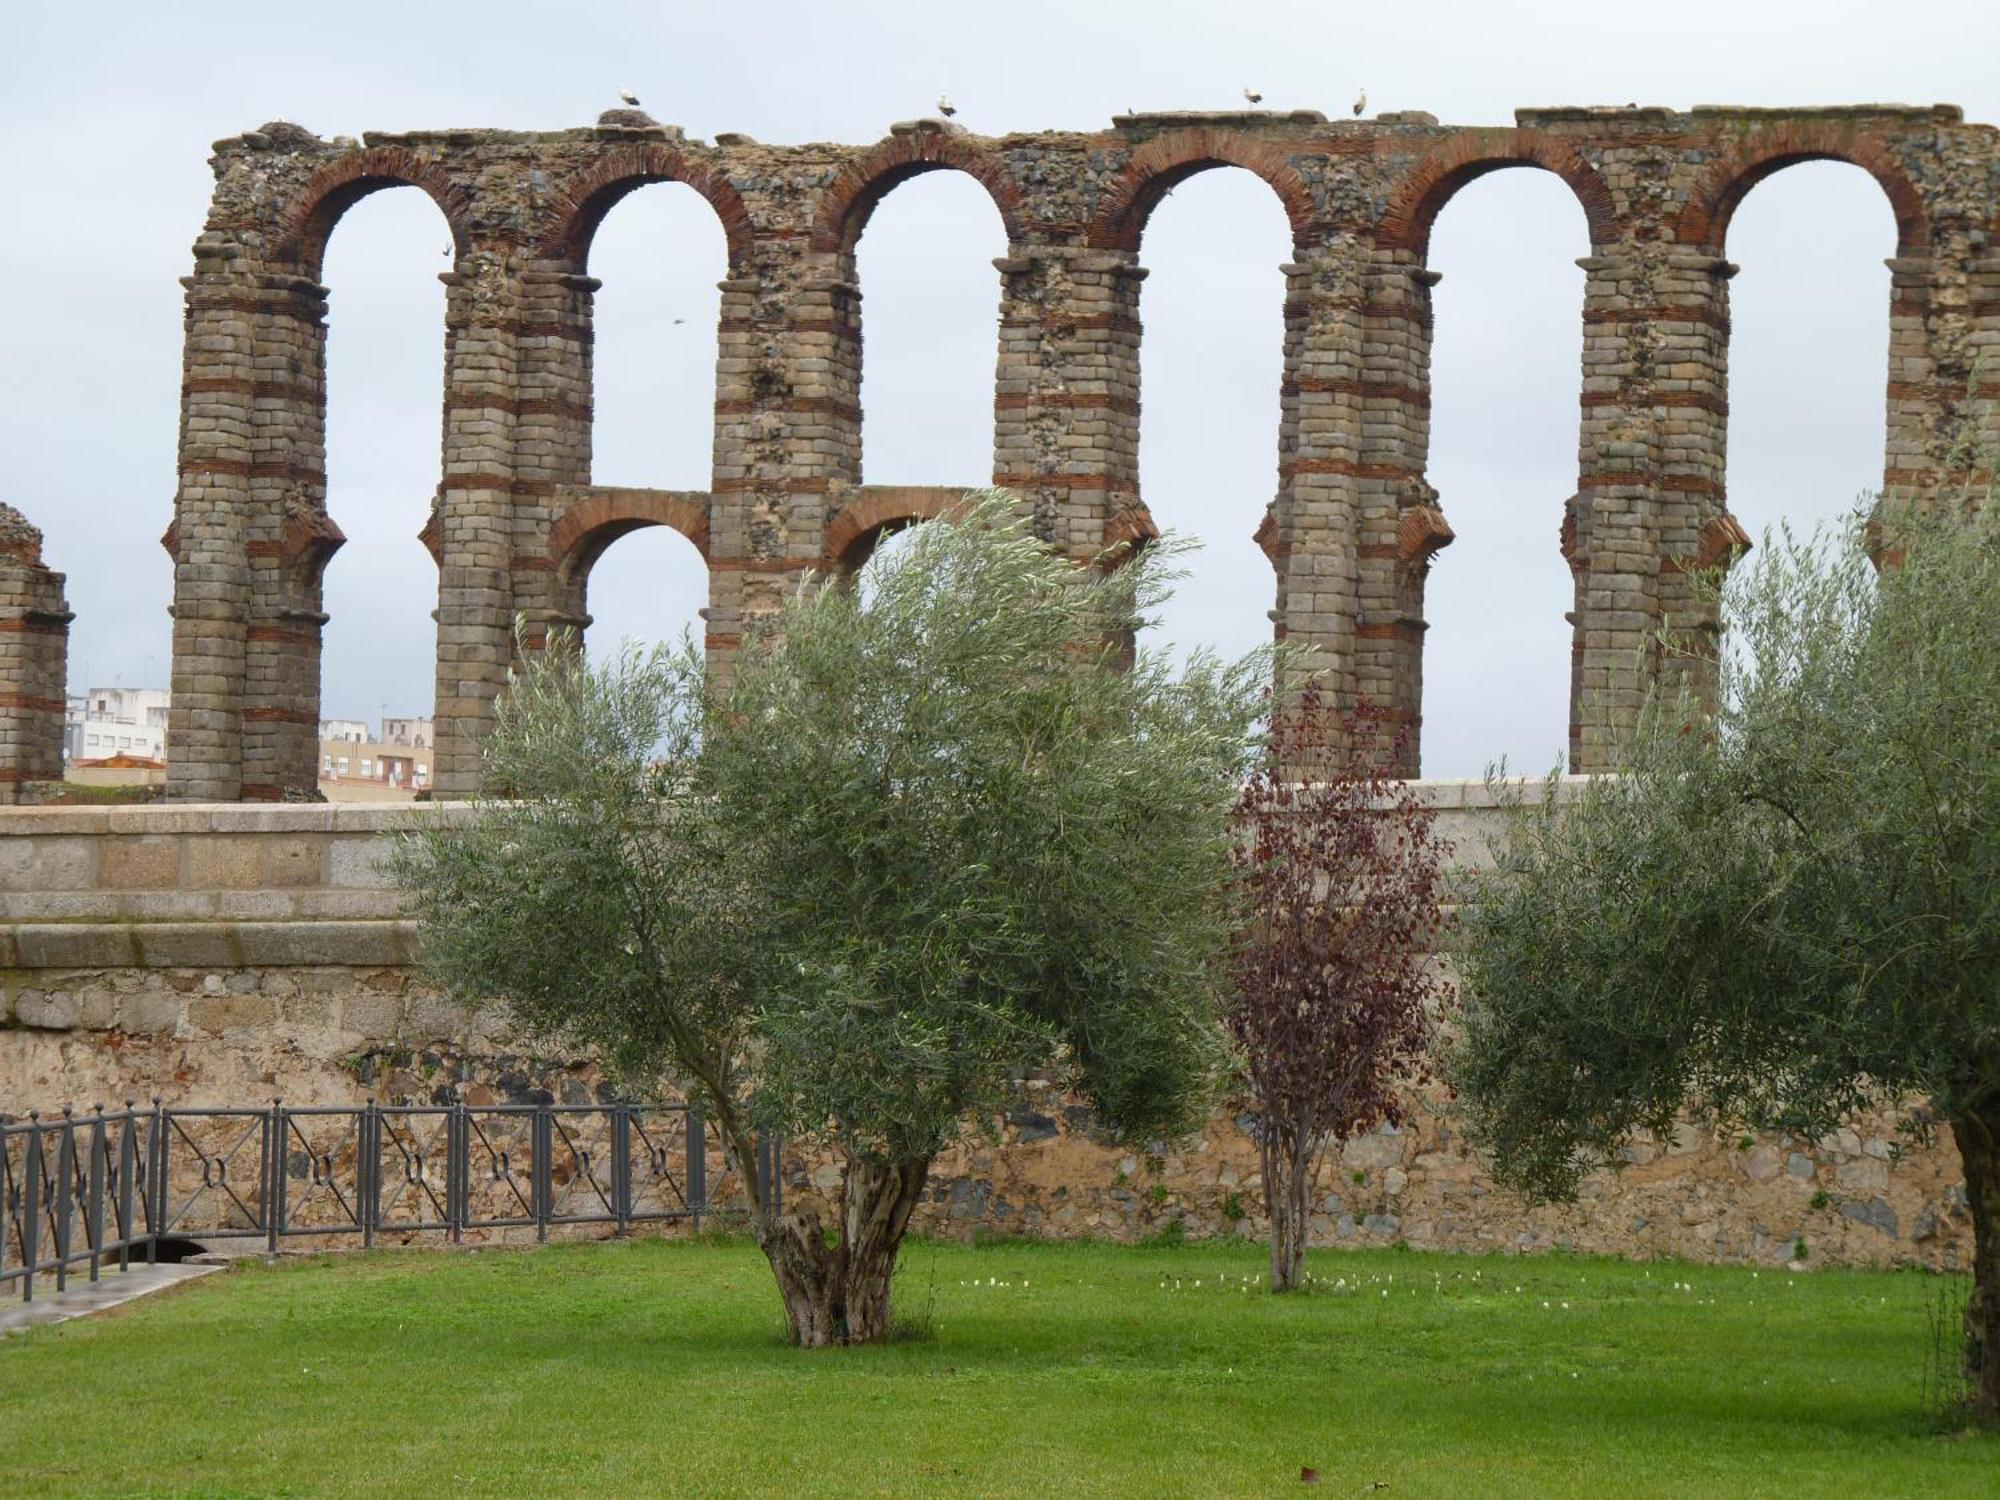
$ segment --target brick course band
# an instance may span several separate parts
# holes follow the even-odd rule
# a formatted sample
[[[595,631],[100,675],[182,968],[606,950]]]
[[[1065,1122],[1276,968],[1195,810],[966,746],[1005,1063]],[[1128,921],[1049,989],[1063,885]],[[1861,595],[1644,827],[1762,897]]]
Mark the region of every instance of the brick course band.
[[[802,570],[857,566],[881,529],[923,516],[863,495],[860,392],[864,315],[854,249],[880,199],[914,174],[959,171],[983,185],[1008,235],[997,284],[993,476],[1020,491],[1042,535],[1082,562],[1152,534],[1138,482],[1144,227],[1166,192],[1198,171],[1235,167],[1267,183],[1289,222],[1276,494],[1252,524],[1271,562],[1273,633],[1308,649],[1341,702],[1367,699],[1412,728],[1406,771],[1419,767],[1425,591],[1470,586],[1437,551],[1453,506],[1430,485],[1431,224],[1461,186],[1492,170],[1548,170],[1569,186],[1587,220],[1575,494],[1549,497],[1548,535],[1561,531],[1575,581],[1570,764],[1606,768],[1658,670],[1696,671],[1637,649],[1668,618],[1703,624],[1686,572],[1725,522],[1730,217],[1754,183],[1796,161],[1838,158],[1871,173],[1896,215],[1883,487],[1892,503],[1927,503],[2000,435],[2000,380],[1975,375],[1972,352],[2000,344],[2000,136],[1945,106],[1808,109],[1555,108],[1518,111],[1512,127],[1448,127],[1413,111],[1359,121],[1304,111],[1120,115],[1107,129],[976,137],[940,119],[903,122],[876,144],[771,146],[730,135],[710,144],[624,111],[581,129],[414,131],[334,143],[288,125],[217,143],[214,192],[187,289],[180,487],[167,543],[176,560],[172,799],[309,796],[315,786],[319,664],[320,573],[340,534],[325,515],[323,249],[347,208],[369,193],[408,185],[435,201],[450,230],[439,504],[422,536],[439,562],[435,790],[450,799],[477,786],[482,741],[518,650],[542,650],[549,621],[586,622],[589,570],[609,541],[638,525],[672,525],[709,561],[707,651],[723,664]],[[593,301],[588,251],[602,218],[628,193],[652,182],[683,182],[712,205],[729,254],[717,325],[712,475],[699,498],[613,501],[591,487]],[[0,610],[0,642],[61,637],[27,615]],[[1421,510],[1418,546],[1399,529]],[[537,622],[517,646],[514,619]]]

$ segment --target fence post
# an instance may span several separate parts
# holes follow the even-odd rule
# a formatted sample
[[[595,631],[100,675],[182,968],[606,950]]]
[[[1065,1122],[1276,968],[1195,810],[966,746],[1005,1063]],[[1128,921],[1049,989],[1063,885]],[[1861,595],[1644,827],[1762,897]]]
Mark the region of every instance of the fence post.
[[[705,1178],[706,1156],[705,1122],[699,1109],[690,1104],[684,1106],[687,1198],[695,1233],[699,1234],[702,1216],[706,1206],[706,1183]]]
[[[364,1110],[358,1125],[357,1176],[358,1207],[362,1217],[363,1248],[372,1248],[374,1231],[379,1215],[379,1121],[376,1101],[371,1097]]]
[[[628,1234],[632,1207],[630,1160],[630,1105],[621,1102],[613,1106],[612,1121],[612,1182],[613,1206],[617,1236],[623,1237]]]
[[[446,1185],[447,1217],[451,1242],[455,1245],[461,1244],[468,1196],[469,1156],[464,1104],[462,1100],[455,1100],[447,1116],[446,1156]]]
[[[552,1210],[552,1186],[550,1164],[552,1114],[547,1103],[537,1103],[532,1120],[531,1200],[538,1233],[538,1241],[547,1241],[549,1220]]]
[[[170,1120],[160,1097],[154,1099],[153,1123],[150,1144],[153,1167],[149,1188],[151,1196],[149,1219],[148,1263],[152,1264],[156,1257],[158,1240],[166,1233],[168,1225],[169,1196]]]
[[[0,1112],[0,1285],[4,1285],[4,1275],[8,1261],[9,1220],[19,1211],[19,1182],[14,1173],[7,1129],[9,1117]]]
[[[38,1111],[29,1111],[29,1128],[25,1153],[25,1203],[23,1219],[24,1281],[24,1302],[32,1302],[35,1277],[39,1262],[42,1198],[42,1164],[43,1150]]]
[[[133,1133],[135,1128],[134,1100],[128,1098],[125,1102],[120,1139],[117,1194],[117,1215],[119,1230],[119,1263],[121,1271],[129,1270],[134,1223],[134,1179],[138,1168]]]
[[[67,1290],[68,1264],[71,1250],[74,1201],[75,1156],[75,1126],[71,1108],[66,1105],[63,1112],[62,1132],[58,1152],[57,1182],[59,1195],[55,1202],[55,1238],[57,1291],[59,1295]]]
[[[263,1201],[267,1216],[267,1255],[277,1256],[281,1236],[288,1211],[288,1173],[286,1169],[285,1129],[286,1123],[281,1100],[273,1098],[266,1125],[269,1143],[266,1155],[268,1188]]]
[[[85,1227],[89,1248],[89,1280],[94,1283],[99,1279],[102,1248],[104,1241],[104,1162],[106,1141],[102,1105],[94,1105],[90,1131],[90,1162]]]

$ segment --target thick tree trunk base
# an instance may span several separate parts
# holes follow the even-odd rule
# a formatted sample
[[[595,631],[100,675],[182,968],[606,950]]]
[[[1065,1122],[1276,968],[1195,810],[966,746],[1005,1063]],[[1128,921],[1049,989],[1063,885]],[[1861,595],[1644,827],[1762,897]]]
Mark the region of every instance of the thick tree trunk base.
[[[893,1333],[892,1282],[901,1240],[928,1174],[928,1160],[889,1164],[850,1160],[843,1186],[841,1229],[832,1244],[815,1210],[793,1210],[768,1222],[760,1231],[760,1245],[769,1260],[783,1300],[791,1342],[805,1348],[877,1342]]]

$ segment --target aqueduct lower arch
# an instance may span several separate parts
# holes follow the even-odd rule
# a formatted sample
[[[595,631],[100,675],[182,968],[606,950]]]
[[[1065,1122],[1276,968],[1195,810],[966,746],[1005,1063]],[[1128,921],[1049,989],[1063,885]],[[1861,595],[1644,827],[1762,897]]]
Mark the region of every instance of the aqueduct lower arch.
[[[441,795],[467,794],[523,618],[528,649],[579,611],[575,580],[608,539],[636,525],[672,525],[700,546],[711,570],[707,649],[725,658],[801,569],[835,566],[859,537],[947,505],[948,491],[861,487],[853,237],[882,193],[917,170],[964,170],[986,186],[1006,223],[993,480],[1020,490],[1044,536],[1082,562],[1152,530],[1138,487],[1139,230],[1162,191],[1205,165],[1243,165],[1272,184],[1291,222],[1278,488],[1258,535],[1277,570],[1277,631],[1313,649],[1341,697],[1366,696],[1416,724],[1421,673],[1423,569],[1449,537],[1449,502],[1428,486],[1429,222],[1460,184],[1500,166],[1541,166],[1570,184],[1589,222],[1576,498],[1548,512],[1577,578],[1573,764],[1606,767],[1657,666],[1647,650],[1664,621],[1702,628],[1687,573],[1728,556],[1738,532],[1723,492],[1729,316],[1721,234],[1747,187],[1788,162],[1828,156],[1859,164],[1882,184],[1897,217],[1884,492],[1915,501],[1958,481],[2000,437],[2000,336],[2000,134],[1952,107],[1845,109],[1556,109],[1520,111],[1513,129],[1453,128],[1411,112],[1336,123],[1314,113],[1120,116],[1109,130],[975,137],[937,120],[901,125],[877,145],[773,147],[728,134],[707,145],[627,110],[585,128],[543,133],[452,130],[327,141],[282,124],[217,143],[215,196],[188,281],[179,492],[166,542],[176,561],[171,796],[227,801],[310,794],[315,784],[319,618],[289,606],[288,581],[339,543],[324,508],[322,248],[343,210],[371,190],[406,182],[429,193],[451,224],[442,476],[425,537],[440,565],[436,784]],[[686,181],[715,208],[730,250],[719,324],[712,482],[698,493],[592,487],[589,239],[607,207],[634,186]]]

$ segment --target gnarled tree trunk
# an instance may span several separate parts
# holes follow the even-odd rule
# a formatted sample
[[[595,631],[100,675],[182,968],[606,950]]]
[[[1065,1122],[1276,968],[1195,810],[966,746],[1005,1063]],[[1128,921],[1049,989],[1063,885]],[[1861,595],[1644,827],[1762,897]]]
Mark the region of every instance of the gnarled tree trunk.
[[[850,1158],[842,1187],[838,1232],[832,1244],[817,1212],[809,1207],[774,1216],[758,1215],[756,1235],[778,1282],[793,1343],[806,1347],[868,1343],[886,1336],[892,1328],[891,1284],[900,1244],[927,1177],[930,1160],[887,1163]]]
[[[1974,1230],[1974,1286],[1965,1313],[1965,1372],[1970,1415],[1986,1425],[2000,1425],[2000,1101],[1992,1107],[1964,1111],[1951,1120],[1965,1173],[1965,1187]]]

